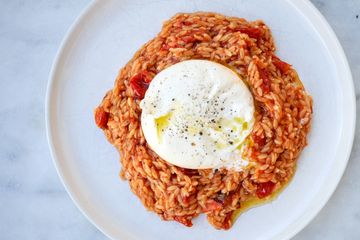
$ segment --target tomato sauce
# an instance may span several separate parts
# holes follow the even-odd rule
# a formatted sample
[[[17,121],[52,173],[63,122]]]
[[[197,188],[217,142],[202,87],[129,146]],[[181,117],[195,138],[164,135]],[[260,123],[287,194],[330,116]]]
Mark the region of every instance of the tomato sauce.
[[[260,87],[261,87],[264,93],[269,93],[271,88],[271,81],[269,77],[269,75],[266,69],[259,69],[260,78],[264,81],[263,82]]]

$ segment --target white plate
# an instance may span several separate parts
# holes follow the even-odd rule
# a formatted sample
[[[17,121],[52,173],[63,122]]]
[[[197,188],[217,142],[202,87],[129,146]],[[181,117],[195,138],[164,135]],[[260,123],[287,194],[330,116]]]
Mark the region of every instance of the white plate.
[[[117,239],[288,239],[302,229],[321,209],[334,191],[342,175],[348,159],[352,145],[355,123],[355,98],[351,74],[342,49],[334,33],[319,12],[308,1],[288,0],[267,1],[263,0],[222,0],[166,1],[112,0],[100,1],[94,2],[82,13],[65,38],[56,58],[49,81],[46,104],[46,119],[49,144],[56,167],[72,199],[93,224],[110,237]],[[163,222],[154,214],[145,210],[141,203],[131,192],[126,182],[120,181],[118,174],[120,168],[118,152],[106,140],[102,132],[94,125],[93,110],[99,103],[107,90],[111,88],[118,71],[146,41],[154,37],[161,27],[162,22],[178,12],[192,12],[194,11],[213,11],[229,15],[243,17],[249,20],[262,19],[268,24],[274,35],[280,57],[293,65],[298,72],[306,88],[314,98],[314,118],[308,146],[301,155],[296,175],[291,183],[276,201],[249,211],[242,215],[228,232],[215,230],[208,224],[203,216],[196,219],[192,228],[187,228],[174,222]]]

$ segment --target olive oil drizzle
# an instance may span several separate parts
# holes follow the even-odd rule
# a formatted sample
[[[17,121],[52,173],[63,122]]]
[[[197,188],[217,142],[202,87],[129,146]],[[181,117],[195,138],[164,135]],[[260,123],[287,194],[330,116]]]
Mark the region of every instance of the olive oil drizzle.
[[[291,182],[292,178],[279,188],[275,190],[272,194],[267,197],[261,199],[255,196],[254,196],[250,198],[245,201],[241,202],[241,207],[233,212],[231,219],[232,223],[233,223],[237,220],[239,216],[248,210],[271,202],[277,199],[277,198],[280,194],[288,185]]]

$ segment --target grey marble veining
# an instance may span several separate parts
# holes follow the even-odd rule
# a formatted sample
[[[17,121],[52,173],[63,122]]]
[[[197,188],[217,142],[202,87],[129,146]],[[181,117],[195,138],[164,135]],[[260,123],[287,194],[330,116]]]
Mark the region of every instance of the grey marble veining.
[[[12,1],[0,0],[0,167],[0,239],[106,239],[106,237],[90,224],[71,201],[60,181],[53,166],[46,141],[44,115],[44,101],[48,76],[52,62],[62,38],[70,25],[82,9],[88,4],[89,0],[66,1],[44,0]],[[358,176],[360,172],[360,126],[358,117],[355,141],[349,164],[337,190],[317,217],[293,239],[360,239],[360,183]],[[352,69],[357,97],[357,115],[360,113],[360,0],[312,0],[332,26],[342,43]]]

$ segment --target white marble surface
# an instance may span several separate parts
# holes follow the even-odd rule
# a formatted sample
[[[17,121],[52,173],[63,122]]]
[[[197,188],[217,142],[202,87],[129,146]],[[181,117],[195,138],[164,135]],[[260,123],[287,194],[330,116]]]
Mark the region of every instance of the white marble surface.
[[[89,0],[66,1],[44,0],[15,0],[11,1],[0,0],[0,144],[0,239],[107,239],[104,235],[88,222],[71,201],[60,181],[53,166],[46,141],[44,115],[44,101],[48,76],[52,62],[60,42],[66,31],[80,11],[88,4]],[[358,117],[355,141],[350,161],[343,178],[335,193],[319,215],[293,239],[360,239],[360,183],[358,176],[360,172],[360,126]],[[360,0],[312,0],[333,27],[343,46],[351,66],[356,90],[357,104],[357,113],[360,113]]]

